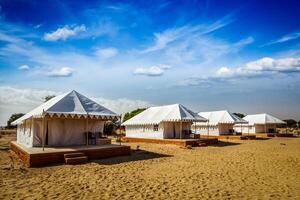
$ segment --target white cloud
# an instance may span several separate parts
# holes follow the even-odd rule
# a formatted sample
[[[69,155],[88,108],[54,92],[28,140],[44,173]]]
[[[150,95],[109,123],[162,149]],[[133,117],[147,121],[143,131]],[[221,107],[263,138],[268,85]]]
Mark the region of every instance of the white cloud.
[[[20,67],[17,69],[22,70],[26,71],[30,69],[31,68],[27,65],[23,65],[19,66]]]
[[[288,58],[274,59],[269,57],[265,57],[260,59],[246,63],[244,66],[235,68],[231,68],[223,67],[217,70],[216,75],[214,76],[222,78],[230,77],[233,78],[255,76],[259,76],[263,74],[266,76],[281,73],[283,73],[300,72],[300,58]]]
[[[49,41],[65,40],[69,38],[70,37],[77,35],[77,34],[82,32],[86,32],[86,28],[85,25],[78,26],[72,27],[66,25],[64,26],[65,27],[59,28],[57,30],[50,33],[45,33],[44,36],[44,40]]]
[[[225,26],[226,26],[232,22],[232,20],[229,16],[225,16],[225,17],[211,24],[203,24],[191,26],[192,25],[186,25],[181,27],[175,28],[171,28],[159,33],[154,33],[154,44],[142,51],[142,53],[146,53],[161,50],[167,47],[170,43],[183,39],[197,36],[202,35],[204,35],[219,29]]]
[[[245,38],[241,40],[234,44],[236,47],[241,47],[245,46],[254,42],[254,38],[252,37],[249,37]]]
[[[102,49],[98,49],[95,51],[95,55],[101,58],[110,58],[116,56],[118,54],[118,50],[115,48],[100,48]]]
[[[274,40],[273,40],[270,42],[262,46],[272,45],[273,44],[288,42],[288,41],[293,40],[300,38],[300,31],[296,32],[295,32],[285,35],[278,39]]]
[[[247,70],[256,71],[265,71],[284,72],[300,72],[300,58],[289,58],[275,59],[267,57],[260,59],[246,64],[246,68]]]
[[[281,74],[296,73],[300,73],[300,58],[285,58],[275,59],[268,57],[263,58],[249,62],[244,65],[240,67],[222,67],[218,69],[215,73],[210,76],[206,77],[192,77],[179,82],[180,83],[176,85],[187,86],[191,86],[210,85],[219,81],[227,81],[235,79],[249,78],[266,77],[270,77]]]
[[[158,65],[152,66],[147,68],[143,67],[136,68],[133,73],[137,75],[156,76],[160,76],[164,74],[165,70],[172,68],[168,65],[166,65],[160,64],[162,65]]]
[[[69,67],[63,67],[59,68],[48,68],[44,69],[43,67],[43,70],[46,70],[41,73],[44,74],[48,76],[57,77],[68,77],[72,75],[74,71],[74,69]]]
[[[58,95],[63,93],[63,92],[44,90],[25,88],[19,88],[8,86],[0,86],[0,110],[1,108],[0,117],[0,125],[6,125],[6,123],[11,114],[20,112],[25,113],[29,112],[31,110],[42,103],[43,103],[45,96],[50,95]],[[146,101],[128,99],[126,98],[112,99],[108,99],[100,97],[94,97],[92,99],[111,110],[119,114],[127,112],[133,110],[137,108],[142,108],[152,106],[152,104]],[[81,94],[85,95],[84,93]]]
[[[38,29],[42,26],[44,25],[42,24],[38,24],[34,26],[34,29]]]
[[[233,73],[233,71],[227,67],[221,67],[221,68],[217,70],[216,75],[216,76],[221,77],[231,76]]]

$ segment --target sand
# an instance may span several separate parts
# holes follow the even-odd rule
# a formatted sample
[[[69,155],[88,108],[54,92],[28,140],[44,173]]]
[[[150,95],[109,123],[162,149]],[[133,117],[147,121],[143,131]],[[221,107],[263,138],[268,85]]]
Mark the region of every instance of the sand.
[[[139,143],[125,144],[131,146],[133,151],[131,156],[113,158],[94,161],[81,165],[59,165],[40,168],[24,168],[16,156],[7,150],[0,150],[0,199],[39,199],[43,198],[54,199],[300,199],[300,138],[274,138],[269,140],[235,141],[230,143],[226,141],[217,146],[201,147],[190,149],[184,149],[177,146]],[[0,144],[3,144],[5,138],[1,137]],[[140,150],[135,150],[138,144]]]

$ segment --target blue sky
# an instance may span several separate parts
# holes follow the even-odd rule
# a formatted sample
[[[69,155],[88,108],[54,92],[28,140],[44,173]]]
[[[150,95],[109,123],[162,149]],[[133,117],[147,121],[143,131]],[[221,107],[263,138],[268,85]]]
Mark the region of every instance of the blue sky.
[[[299,1],[216,1],[210,0],[200,1],[58,1],[0,0],[0,124],[5,123],[7,117],[14,112],[26,112],[41,103],[43,95],[59,93],[74,89],[88,96],[93,97],[116,112],[121,113],[137,107],[175,103],[181,103],[196,111],[205,111],[223,109],[228,109],[233,112],[254,113],[266,112],[282,118],[293,118],[300,119],[300,91],[300,22]]]

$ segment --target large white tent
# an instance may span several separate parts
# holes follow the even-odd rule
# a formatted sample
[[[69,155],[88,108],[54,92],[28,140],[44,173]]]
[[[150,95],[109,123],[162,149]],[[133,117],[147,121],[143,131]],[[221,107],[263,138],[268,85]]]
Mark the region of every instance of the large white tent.
[[[88,98],[73,90],[73,91],[57,96],[44,103],[26,114],[22,117],[13,122],[13,124],[17,125],[17,142],[27,147],[42,146],[46,145],[51,146],[60,146],[81,145],[86,144],[87,140],[85,136],[87,132],[99,133],[103,131],[105,121],[118,119],[118,115]]]
[[[185,138],[189,137],[191,126],[193,122],[205,122],[208,120],[202,117],[201,117],[187,108],[180,104],[172,104],[174,105],[159,106],[155,107],[151,107],[123,123],[126,129],[126,137],[146,138],[170,139],[175,138]]]
[[[245,120],[237,116],[226,110],[222,110],[220,111],[200,112],[199,115],[209,120],[208,121],[207,123],[194,123],[192,129],[196,131],[195,132],[196,134],[207,135],[215,136],[224,135],[229,135],[234,133],[233,125],[238,124],[245,124],[249,123]]]
[[[249,133],[275,133],[276,129],[276,126],[279,124],[285,124],[287,123],[271,115],[264,113],[260,114],[255,114],[244,116],[246,117],[242,118],[250,123],[246,125],[241,126],[243,127],[237,126],[235,126],[235,130],[240,131],[240,129],[245,127],[249,128]]]

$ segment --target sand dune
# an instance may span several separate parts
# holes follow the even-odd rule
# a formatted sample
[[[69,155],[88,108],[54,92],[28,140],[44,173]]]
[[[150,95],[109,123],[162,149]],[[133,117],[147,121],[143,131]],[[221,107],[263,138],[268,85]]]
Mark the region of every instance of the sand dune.
[[[0,151],[0,199],[37,199],[44,198],[73,199],[77,198],[86,199],[300,199],[300,139],[294,138],[274,138],[269,140],[241,141],[230,143],[224,142],[217,146],[185,149],[170,145],[145,144],[126,144],[132,146],[133,152],[131,156],[122,157],[93,161],[87,164],[74,166],[66,165],[60,165],[41,168],[25,169],[15,156],[11,156],[6,150]],[[141,147],[135,151],[137,145]]]

